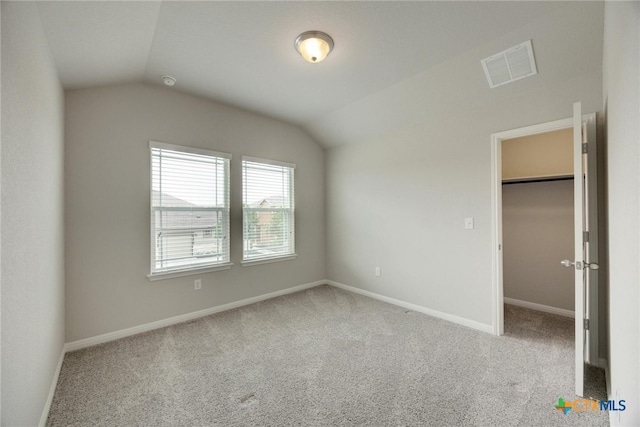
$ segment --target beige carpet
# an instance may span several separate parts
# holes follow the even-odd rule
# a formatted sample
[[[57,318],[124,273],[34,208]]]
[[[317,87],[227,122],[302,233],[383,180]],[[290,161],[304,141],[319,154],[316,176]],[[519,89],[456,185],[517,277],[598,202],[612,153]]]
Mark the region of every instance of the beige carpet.
[[[497,337],[327,286],[312,289],[75,352],[66,355],[48,421],[48,426],[280,426],[284,425],[449,426],[471,425],[488,426],[609,425],[606,412],[561,413],[553,408],[559,397],[573,400],[573,352],[571,319],[508,306],[506,312],[506,335]]]

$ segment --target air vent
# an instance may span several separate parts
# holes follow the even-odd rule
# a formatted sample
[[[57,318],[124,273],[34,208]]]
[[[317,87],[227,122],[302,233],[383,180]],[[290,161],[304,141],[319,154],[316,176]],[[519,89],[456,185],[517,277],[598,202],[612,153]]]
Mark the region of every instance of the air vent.
[[[531,39],[528,41],[491,56],[481,61],[490,87],[493,88],[499,86],[533,75],[537,74],[537,71],[533,54]]]

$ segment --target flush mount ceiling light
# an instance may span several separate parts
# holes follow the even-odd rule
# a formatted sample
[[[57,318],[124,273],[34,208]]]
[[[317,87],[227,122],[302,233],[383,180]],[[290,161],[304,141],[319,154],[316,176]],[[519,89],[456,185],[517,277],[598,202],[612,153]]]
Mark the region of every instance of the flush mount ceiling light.
[[[162,75],[164,76],[161,76],[162,82],[167,86],[171,87],[175,85],[176,84],[176,80],[174,77],[166,75]]]
[[[325,59],[334,47],[334,43],[331,37],[326,33],[319,31],[308,31],[299,35],[295,41],[294,47],[306,61],[313,63],[319,63]]]

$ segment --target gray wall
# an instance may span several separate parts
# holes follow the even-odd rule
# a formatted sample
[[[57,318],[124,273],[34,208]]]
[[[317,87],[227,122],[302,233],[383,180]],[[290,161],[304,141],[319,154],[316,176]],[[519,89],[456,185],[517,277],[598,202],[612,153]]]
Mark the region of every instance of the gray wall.
[[[542,182],[502,185],[503,207],[503,266],[504,296],[510,298],[568,310],[574,311],[574,270],[559,265],[561,259],[573,259],[574,247],[573,212],[573,180],[567,181]]]
[[[63,139],[63,94],[34,3],[2,3],[2,77],[1,112],[2,118],[1,187],[2,341],[2,425],[38,425],[64,344]]]
[[[65,174],[66,196],[67,342],[74,341],[320,280],[325,277],[324,240],[324,151],[298,127],[165,88],[138,84],[130,84],[66,92],[66,129]],[[149,272],[149,140],[216,150],[232,154],[231,171],[231,261],[235,264],[231,270],[150,282],[146,277]],[[286,161],[296,163],[296,260],[246,267],[240,265],[242,255],[241,186],[241,155]],[[202,278],[202,290],[194,291],[193,280]]]
[[[612,420],[615,424],[633,426],[640,425],[640,314],[640,226],[640,130],[639,126],[640,106],[640,2],[607,2],[605,6],[604,54],[603,69],[603,97],[605,111],[608,183],[609,302],[610,324],[609,345],[609,360],[611,385],[610,398],[627,400],[627,410],[613,415]]]
[[[581,75],[545,82],[544,74],[492,90],[473,89],[485,86],[479,61],[490,54],[528,38],[533,28],[525,28],[509,34],[503,39],[456,57],[451,61],[396,85],[383,94],[360,102],[365,113],[370,106],[379,116],[384,112],[394,117],[396,106],[409,103],[420,119],[399,125],[395,130],[327,151],[327,271],[328,279],[488,325],[492,325],[491,188],[491,154],[490,135],[495,132],[571,117],[573,101],[582,101],[584,112],[594,112],[602,109],[601,86],[601,33],[593,29],[602,28],[602,5],[596,5],[590,18],[588,34],[573,34],[592,54],[581,68]],[[464,217],[475,217],[475,230],[464,230]],[[382,277],[374,277],[374,266],[381,266]],[[470,98],[466,91],[469,85],[478,95]],[[439,86],[432,88],[428,82],[439,82]]]

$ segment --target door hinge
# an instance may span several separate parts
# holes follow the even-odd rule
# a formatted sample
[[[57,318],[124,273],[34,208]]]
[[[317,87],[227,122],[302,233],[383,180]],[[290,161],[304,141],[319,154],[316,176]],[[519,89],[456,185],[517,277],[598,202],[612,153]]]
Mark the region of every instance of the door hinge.
[[[587,154],[588,152],[588,143],[583,143],[582,146],[582,152],[583,154]]]
[[[589,330],[589,319],[584,319],[584,328],[585,330]]]
[[[589,231],[583,231],[583,242],[589,242]]]

